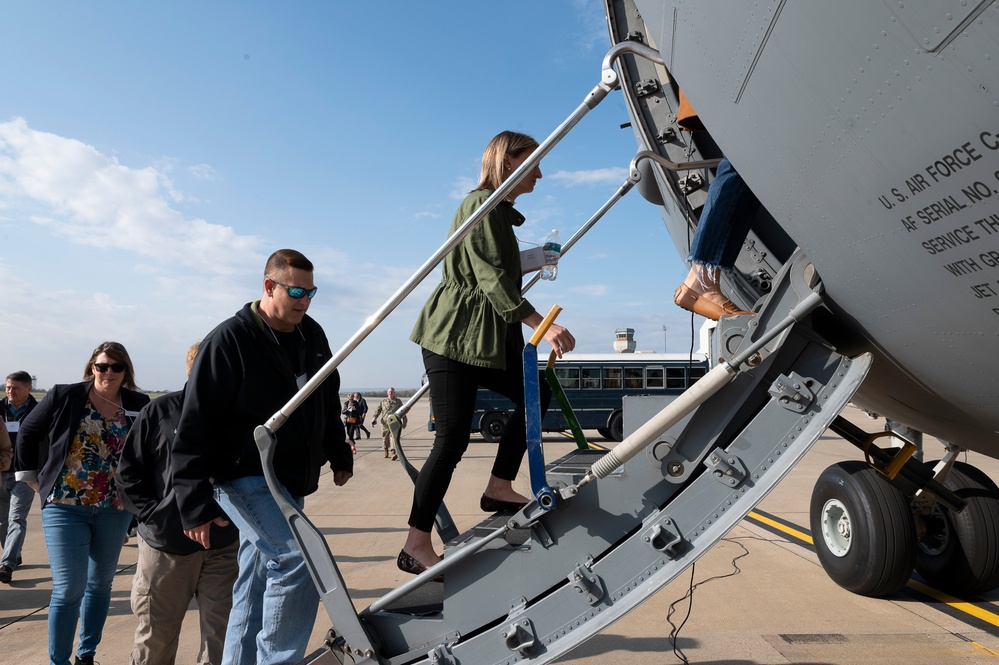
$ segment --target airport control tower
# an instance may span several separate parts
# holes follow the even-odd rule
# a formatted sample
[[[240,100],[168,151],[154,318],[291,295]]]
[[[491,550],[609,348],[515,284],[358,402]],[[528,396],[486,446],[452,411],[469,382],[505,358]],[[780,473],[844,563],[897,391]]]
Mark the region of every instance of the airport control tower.
[[[614,346],[615,352],[622,353],[634,353],[636,348],[636,343],[634,339],[634,329],[630,328],[618,328],[615,332],[615,337]]]

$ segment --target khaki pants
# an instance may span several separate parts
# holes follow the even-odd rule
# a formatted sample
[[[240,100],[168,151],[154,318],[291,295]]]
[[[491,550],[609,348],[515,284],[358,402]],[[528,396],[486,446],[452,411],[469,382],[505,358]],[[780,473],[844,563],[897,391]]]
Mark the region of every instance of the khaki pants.
[[[154,549],[140,539],[138,561],[131,594],[131,608],[139,622],[135,634],[135,643],[130,658],[131,665],[174,665],[182,623],[192,598],[196,598],[199,609],[201,646],[197,662],[201,665],[221,663],[227,623],[232,604],[232,589],[238,573],[238,541],[222,548],[182,555],[171,554]]]
[[[392,439],[390,429],[386,425],[382,425],[382,431],[383,445],[385,452],[394,454],[394,451],[392,447]]]

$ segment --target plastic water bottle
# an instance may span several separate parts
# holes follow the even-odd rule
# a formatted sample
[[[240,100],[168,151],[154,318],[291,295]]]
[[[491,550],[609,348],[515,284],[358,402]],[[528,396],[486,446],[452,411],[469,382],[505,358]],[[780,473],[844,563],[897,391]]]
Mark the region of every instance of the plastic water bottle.
[[[557,273],[557,266],[560,256],[562,244],[559,234],[557,230],[553,230],[544,243],[543,247],[546,263],[541,269],[541,279],[551,281],[556,279]]]

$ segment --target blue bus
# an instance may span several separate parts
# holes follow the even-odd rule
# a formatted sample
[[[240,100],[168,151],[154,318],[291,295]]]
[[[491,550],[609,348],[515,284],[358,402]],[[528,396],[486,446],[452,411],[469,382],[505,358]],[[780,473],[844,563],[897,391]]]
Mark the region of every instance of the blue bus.
[[[582,429],[595,429],[606,439],[621,441],[623,436],[622,398],[628,396],[679,395],[709,370],[706,354],[646,353],[570,354],[555,363],[555,373]],[[498,441],[514,408],[510,400],[487,389],[479,389],[470,431],[480,433],[487,442]],[[545,432],[564,431],[570,429],[554,397],[542,425]],[[546,357],[539,365],[539,370],[545,367]],[[433,425],[431,410],[430,430]]]

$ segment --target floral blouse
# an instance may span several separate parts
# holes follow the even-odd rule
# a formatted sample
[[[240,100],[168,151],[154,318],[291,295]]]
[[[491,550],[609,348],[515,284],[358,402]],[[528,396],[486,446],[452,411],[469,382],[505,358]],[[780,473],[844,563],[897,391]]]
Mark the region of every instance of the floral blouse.
[[[47,500],[52,503],[87,506],[92,507],[123,509],[114,480],[114,476],[130,423],[124,411],[120,410],[111,418],[104,418],[88,400],[87,409],[68,453],[66,462]]]

